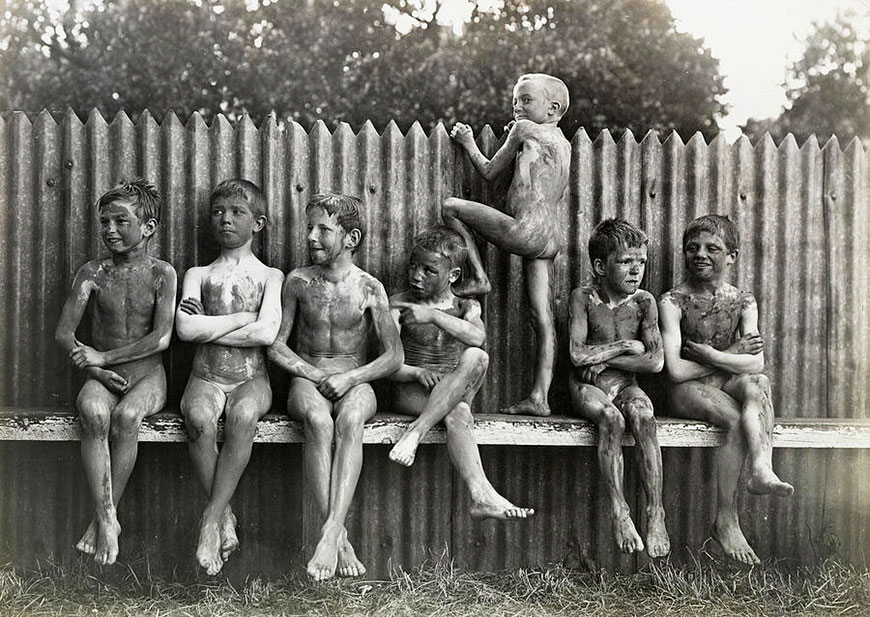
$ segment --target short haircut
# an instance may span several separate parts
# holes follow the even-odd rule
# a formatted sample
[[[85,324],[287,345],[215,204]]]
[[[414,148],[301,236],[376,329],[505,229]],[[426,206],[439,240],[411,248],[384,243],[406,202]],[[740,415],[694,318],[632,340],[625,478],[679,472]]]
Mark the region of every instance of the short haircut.
[[[520,76],[517,80],[517,84],[526,81],[540,81],[544,91],[550,101],[554,101],[559,103],[560,107],[559,113],[560,117],[566,112],[569,106],[569,92],[567,86],[564,81],[556,77],[542,73],[529,73]]]
[[[461,267],[467,258],[468,251],[465,241],[461,235],[455,231],[444,226],[436,226],[417,235],[413,240],[412,251],[423,250],[442,255],[449,261],[451,268]]]
[[[97,211],[100,212],[105,207],[112,203],[119,201],[130,201],[134,206],[136,215],[143,224],[152,218],[159,223],[162,204],[162,198],[155,187],[142,178],[136,178],[130,181],[122,181],[102,195],[97,202]]]
[[[244,198],[256,219],[262,216],[267,216],[265,198],[260,188],[255,184],[247,180],[234,178],[225,180],[216,185],[211,193],[209,202],[212,206],[217,200],[222,198],[239,197]]]
[[[311,210],[315,208],[321,208],[331,216],[335,216],[338,222],[347,233],[357,228],[360,233],[360,245],[365,235],[365,227],[361,215],[364,203],[358,197],[335,193],[319,193],[311,196],[305,208],[306,215],[310,214]]]
[[[648,244],[648,237],[643,231],[623,219],[611,218],[600,222],[593,230],[588,243],[590,262],[594,264],[596,258],[606,262],[607,257],[622,248],[639,248]]]
[[[683,251],[689,239],[705,231],[713,235],[719,236],[724,242],[729,253],[737,251],[740,243],[740,235],[736,224],[726,216],[712,214],[699,217],[692,221],[686,228],[682,238]]]

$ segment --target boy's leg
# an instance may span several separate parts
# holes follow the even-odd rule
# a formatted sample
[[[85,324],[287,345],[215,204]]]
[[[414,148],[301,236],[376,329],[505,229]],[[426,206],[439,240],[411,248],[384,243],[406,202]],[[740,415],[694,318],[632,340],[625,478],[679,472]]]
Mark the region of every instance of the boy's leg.
[[[197,559],[210,575],[216,574],[223,565],[221,550],[221,524],[230,500],[249,461],[258,420],[270,409],[272,397],[268,376],[259,376],[240,385],[227,396],[225,411],[224,443],[217,460],[209,501],[203,514],[197,551]]]
[[[748,452],[750,465],[750,473],[747,483],[747,490],[755,494],[774,494],[780,496],[790,496],[794,491],[793,486],[779,479],[772,468],[772,436],[774,417],[769,379],[763,374],[749,374],[734,377],[724,384],[722,389],[743,404],[741,422]]]
[[[616,541],[622,552],[631,553],[643,550],[644,546],[630,517],[630,509],[624,497],[623,488],[623,468],[622,441],[625,425],[625,421],[620,411],[610,400],[605,393],[594,385],[582,383],[573,372],[569,378],[569,391],[572,401],[572,408],[580,415],[595,423],[598,430],[598,464],[603,477],[606,496],[610,504],[612,522]]]
[[[451,213],[450,207],[456,203],[467,201],[456,198],[448,198],[445,202],[445,207],[442,211],[442,217],[445,225],[457,231],[464,239],[467,249],[467,254],[462,279],[459,283],[453,286],[455,292],[461,296],[472,297],[486,295],[491,291],[491,284],[486,272],[472,232],[461,220]],[[476,204],[486,208],[483,204]],[[475,204],[478,202],[465,202]]]
[[[441,213],[445,224],[458,232],[463,233],[456,223],[457,219],[478,233],[491,243],[498,247],[525,258],[532,259],[543,257],[553,258],[557,251],[552,249],[548,229],[529,229],[518,223],[516,219],[501,211],[481,203],[457,198],[448,198],[443,202]]]
[[[761,563],[748,543],[739,526],[737,506],[737,489],[746,454],[746,447],[740,423],[740,407],[732,397],[718,388],[695,381],[671,385],[671,411],[677,416],[704,421],[726,429],[725,442],[720,448],[717,460],[717,513],[713,528],[713,536],[720,544],[727,555],[736,560],[748,564]]]
[[[647,526],[646,547],[650,557],[662,557],[670,552],[670,544],[665,522],[665,515],[662,498],[662,465],[661,452],[657,438],[655,421],[652,403],[640,387],[629,386],[618,395],[614,403],[622,412],[636,441],[641,465],[641,476],[647,499]]]
[[[364,423],[376,413],[376,399],[370,384],[363,384],[353,388],[334,404],[335,422],[335,453],[331,472],[329,514],[323,526],[321,538],[307,567],[308,574],[316,580],[325,580],[334,576],[338,562],[339,551],[350,547],[346,540],[345,520],[361,471],[363,455],[362,440]],[[345,575],[362,575],[365,571],[363,565],[353,556],[345,554]]]
[[[95,512],[96,526],[90,526],[76,546],[79,551],[94,555],[97,562],[107,566],[115,562],[118,550],[118,536],[120,532],[112,491],[112,471],[108,439],[111,423],[111,411],[119,398],[96,380],[88,379],[77,396],[76,406],[79,412],[79,421],[82,429],[81,444],[82,459],[89,490],[96,505]]]
[[[552,281],[553,259],[527,259],[523,261],[526,288],[532,324],[536,334],[536,352],[534,380],[532,391],[528,398],[502,410],[503,413],[548,416],[552,413],[548,404],[548,394],[553,375],[556,345],[555,319],[552,302]]]
[[[419,416],[406,430],[389,454],[390,459],[407,467],[413,464],[417,448],[421,440],[430,429],[447,417],[460,401],[470,402],[476,394],[482,384],[489,362],[489,358],[486,352],[476,347],[469,347],[463,351],[459,362],[453,371],[445,376],[433,387]]]

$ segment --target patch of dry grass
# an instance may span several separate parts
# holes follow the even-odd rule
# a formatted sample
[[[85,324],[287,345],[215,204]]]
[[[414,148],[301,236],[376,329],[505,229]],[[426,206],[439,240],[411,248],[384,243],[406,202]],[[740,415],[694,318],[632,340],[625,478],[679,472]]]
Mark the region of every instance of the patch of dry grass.
[[[460,572],[445,554],[429,560],[414,572],[395,570],[389,580],[339,580],[313,585],[300,574],[276,580],[251,579],[236,587],[226,581],[194,584],[145,579],[131,569],[107,582],[80,565],[67,568],[51,565],[31,572],[0,567],[0,614],[10,617],[134,615],[202,617],[332,615],[463,617],[613,615],[705,615],[866,615],[870,610],[870,574],[831,562],[809,569],[786,569],[774,563],[748,569],[724,564],[703,553],[694,563],[676,566],[665,562],[653,563],[635,575],[579,572],[557,566],[492,573]]]

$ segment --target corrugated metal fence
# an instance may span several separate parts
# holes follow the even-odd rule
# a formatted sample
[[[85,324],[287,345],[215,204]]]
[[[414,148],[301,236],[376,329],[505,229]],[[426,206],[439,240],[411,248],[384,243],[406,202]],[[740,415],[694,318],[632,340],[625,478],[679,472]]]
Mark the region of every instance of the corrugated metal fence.
[[[245,177],[262,186],[268,198],[269,223],[257,251],[265,263],[286,271],[306,262],[304,204],[313,192],[341,191],[362,197],[369,232],[357,260],[392,292],[403,288],[405,263],[414,234],[437,222],[437,203],[451,194],[495,204],[505,187],[483,183],[440,125],[428,137],[417,123],[404,136],[393,123],[380,135],[368,122],[357,134],[345,124],[332,133],[320,122],[310,131],[269,120],[258,128],[247,118],[234,126],[221,116],[208,127],[197,114],[183,124],[171,113],[159,123],[146,113],[135,124],[123,113],[108,122],[95,110],[84,124],[71,112],[58,123],[45,111],[32,121],[19,112],[0,120],[0,279],[3,308],[0,335],[3,363],[0,404],[11,406],[72,406],[79,383],[53,342],[53,330],[76,268],[104,250],[97,234],[96,197],[120,179],[143,176],[158,186],[166,202],[152,253],[171,262],[180,273],[217,255],[203,218],[210,188],[227,177]],[[842,149],[835,137],[821,148],[813,137],[799,148],[791,135],[778,148],[768,136],[754,146],[745,137],[730,145],[721,136],[708,145],[699,134],[684,144],[675,133],[663,140],[651,132],[639,142],[627,131],[617,143],[606,130],[594,140],[582,131],[574,135],[570,195],[557,209],[566,244],[556,263],[555,297],[560,349],[551,403],[557,412],[566,411],[566,326],[568,293],[590,276],[585,244],[593,225],[616,214],[641,224],[652,240],[645,287],[657,295],[681,280],[680,236],[688,220],[705,213],[727,214],[737,221],[743,237],[734,283],[756,292],[778,416],[870,417],[870,192],[867,156],[858,140]],[[495,486],[519,503],[533,505],[541,513],[527,524],[473,523],[466,514],[468,500],[442,446],[425,446],[411,471],[387,463],[387,446],[368,447],[365,467],[348,528],[371,572],[383,576],[389,564],[411,567],[427,554],[448,547],[461,566],[486,569],[552,562],[634,569],[645,559],[618,555],[603,505],[592,448],[483,448],[484,463]],[[775,453],[775,466],[797,489],[794,499],[743,498],[742,526],[760,555],[810,562],[829,553],[864,566],[870,538],[870,455],[862,451],[785,451]],[[67,561],[90,513],[76,444],[0,444],[0,551],[2,558],[25,564],[48,556]],[[145,445],[121,507],[122,559],[147,557],[153,569],[192,568],[197,520],[203,501],[182,445]],[[275,573],[303,562],[300,446],[258,446],[234,503],[241,520],[244,552],[228,564],[231,573]],[[491,367],[477,407],[492,411],[523,396],[530,387],[533,334],[528,322],[519,261],[489,247],[484,253],[495,291],[485,300]],[[699,547],[707,536],[715,504],[712,451],[671,448],[664,453],[666,506],[676,556]],[[178,406],[193,350],[174,340],[169,357],[171,406]],[[626,451],[626,490],[637,519],[643,519],[643,495],[631,449]],[[286,401],[286,380],[275,372],[276,410]],[[487,126],[478,139],[484,151],[493,151],[497,138]]]

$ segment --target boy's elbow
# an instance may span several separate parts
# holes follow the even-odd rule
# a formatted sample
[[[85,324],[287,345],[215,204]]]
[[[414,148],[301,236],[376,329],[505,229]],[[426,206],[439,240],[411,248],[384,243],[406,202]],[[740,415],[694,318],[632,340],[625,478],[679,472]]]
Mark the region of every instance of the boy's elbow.
[[[393,351],[389,367],[393,373],[398,370],[403,366],[404,362],[404,351],[401,346],[397,346]]]
[[[660,353],[653,353],[651,357],[651,361],[650,372],[655,373],[659,373],[663,371],[664,365],[664,357],[663,353],[659,352]]]
[[[158,353],[162,352],[166,350],[170,347],[171,339],[171,330],[158,338],[157,345],[157,351]]]

